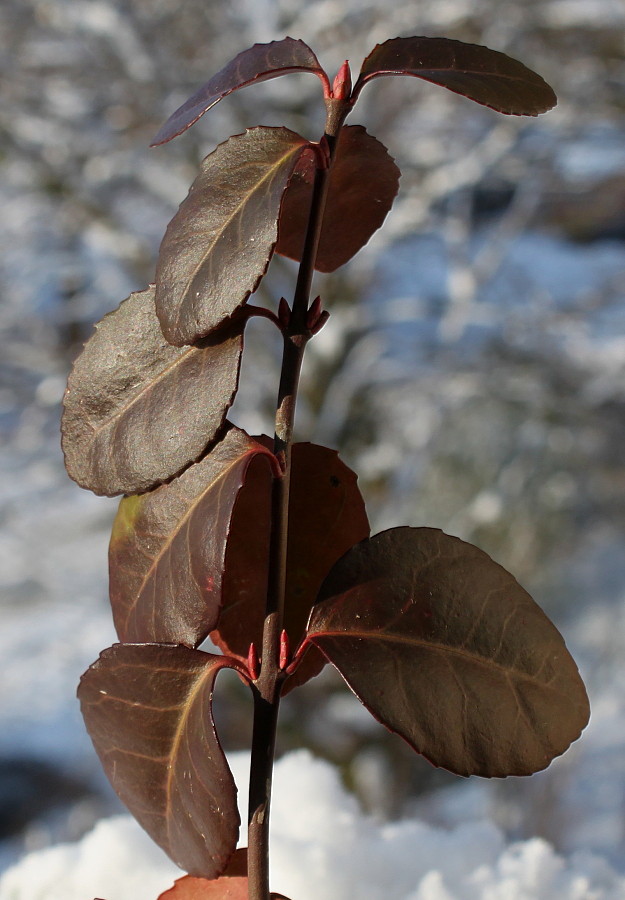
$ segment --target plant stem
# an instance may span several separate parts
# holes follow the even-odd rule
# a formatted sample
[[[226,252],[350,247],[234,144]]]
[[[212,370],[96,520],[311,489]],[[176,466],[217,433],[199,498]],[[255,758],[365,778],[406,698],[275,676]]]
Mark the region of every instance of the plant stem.
[[[283,329],[284,345],[275,427],[274,450],[281,467],[281,474],[274,478],[272,496],[272,520],[268,592],[263,634],[260,675],[254,686],[254,714],[249,791],[248,844],[248,900],[269,900],[269,817],[276,732],[281,689],[286,675],[279,665],[280,636],[283,628],[288,534],[288,513],[291,469],[291,448],[298,386],[304,351],[311,334],[308,322],[310,293],[328,189],[329,173],[339,132],[349,107],[343,103],[344,115],[336,115],[337,103],[331,107],[335,114],[331,117],[329,108],[325,135],[329,148],[329,165],[316,170],[307,229],[288,326]]]

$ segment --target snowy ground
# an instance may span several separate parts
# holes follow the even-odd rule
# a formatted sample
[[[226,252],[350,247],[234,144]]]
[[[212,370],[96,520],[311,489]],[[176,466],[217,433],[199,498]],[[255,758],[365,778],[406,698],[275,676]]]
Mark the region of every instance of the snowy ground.
[[[302,750],[284,757],[276,766],[272,821],[272,886],[295,900],[411,900],[622,900],[625,896],[625,878],[592,853],[576,853],[565,859],[541,838],[508,844],[502,832],[488,820],[474,820],[448,830],[435,828],[413,818],[385,824],[363,815],[354,798],[345,791],[335,770]],[[79,844],[63,845],[28,856],[0,878],[0,900],[82,900],[93,895],[108,900],[153,900],[181,874],[151,842],[129,816],[103,820]],[[247,757],[239,753],[230,760],[236,777],[244,784]]]

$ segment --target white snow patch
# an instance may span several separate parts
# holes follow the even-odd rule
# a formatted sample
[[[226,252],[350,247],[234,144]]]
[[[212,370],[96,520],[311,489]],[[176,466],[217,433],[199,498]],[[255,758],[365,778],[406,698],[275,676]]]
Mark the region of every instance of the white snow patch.
[[[300,750],[285,757],[276,764],[272,819],[272,886],[295,900],[381,900],[597,900],[625,900],[625,880],[600,858],[586,854],[560,857],[547,842],[538,838],[507,845],[499,828],[485,821],[468,822],[446,831],[413,819],[384,824],[360,813],[356,800],[344,790],[336,769]],[[0,881],[0,900],[85,900],[96,896],[110,900],[155,900],[180,874],[131,818],[123,816],[104,820],[77,844],[67,844],[31,854],[7,871]],[[233,754],[231,764],[238,783],[242,785],[250,763],[246,754]]]
[[[579,27],[583,26],[594,28],[617,26],[625,21],[625,9],[622,5],[621,0],[553,0],[544,10],[544,20],[554,28]]]
[[[180,872],[130,816],[117,816],[102,821],[78,843],[61,845],[30,854],[6,872],[0,883],[0,897],[4,900],[90,900],[96,896],[107,900],[154,900],[162,890],[180,876]]]

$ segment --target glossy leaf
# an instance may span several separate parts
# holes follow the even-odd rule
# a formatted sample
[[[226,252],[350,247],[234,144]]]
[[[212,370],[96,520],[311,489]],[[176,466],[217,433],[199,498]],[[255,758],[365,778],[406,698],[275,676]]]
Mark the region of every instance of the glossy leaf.
[[[248,877],[223,877],[213,881],[190,876],[186,876],[177,880],[172,888],[161,894],[157,900],[248,900]],[[272,892],[270,896],[271,900],[289,900],[283,895]]]
[[[271,79],[287,74],[301,72],[311,72],[324,80],[326,77],[313,51],[302,41],[289,38],[265,44],[257,44],[239,54],[205,84],[177,110],[171,116],[155,137],[151,146],[165,143],[180,134],[192,125],[207,111],[228,94],[254,83]]]
[[[518,61],[500,52],[481,46],[444,38],[420,37],[393,38],[376,46],[364,62],[351,99],[356,100],[363,86],[375,77],[387,75],[411,75],[442,86],[504,114],[535,116],[553,107],[558,102],[552,88],[537,74]]]
[[[256,466],[260,466],[264,476],[269,480],[274,457],[268,450],[231,425],[225,435],[206,457],[186,470],[180,477],[148,494],[126,497],[121,501],[112,532],[109,551],[110,595],[117,635],[123,642],[154,641],[181,643],[196,647],[216,624],[219,611],[226,550],[233,509],[242,486]]]
[[[247,846],[243,848],[238,848],[231,857],[226,868],[222,874],[222,877],[247,877],[248,869],[248,851]]]
[[[363,500],[357,485],[357,477],[339,458],[336,451],[308,442],[293,445],[287,558],[285,624],[293,650],[303,637],[310,610],[326,574],[343,553],[370,533]],[[217,628],[210,636],[224,652],[245,660],[251,640],[260,648],[267,587],[269,555],[271,485],[266,473],[259,471],[256,480],[246,480],[233,517],[226,558],[226,571],[223,582],[223,605]],[[313,647],[291,682],[290,688],[318,673],[324,663],[323,658]]]
[[[192,344],[209,333],[234,313],[257,287],[266,270],[277,239],[277,223],[282,195],[300,157],[310,146],[305,139],[285,128],[257,127],[228,139],[203,161],[201,171],[168,227],[161,245],[156,273],[156,308],[164,335],[174,345]]]
[[[544,768],[579,736],[589,717],[588,701],[581,678],[559,632],[513,577],[478,548],[431,528],[395,528],[357,545],[335,565],[322,587],[308,627],[309,641],[322,650],[373,715],[435,764],[461,775],[501,776],[529,774]]]
[[[65,395],[62,423],[62,442],[67,470],[75,482],[99,494],[139,493],[171,478],[199,457],[221,428],[237,389],[243,340],[243,323],[234,323],[216,332],[199,347],[173,348],[163,337],[154,308],[154,285],[145,290],[131,294],[118,308],[103,318],[74,365]]]
[[[383,144],[367,133],[363,126],[346,126],[341,131],[334,163],[330,176],[328,195],[315,267],[322,272],[332,272],[352,258],[381,226],[391,207],[398,190],[400,172]],[[303,248],[315,174],[314,162],[307,154],[300,161],[285,193],[279,219],[279,232],[276,252],[300,262]]]
[[[229,664],[229,659],[178,646],[117,644],[105,651],[81,678],[78,693],[86,726],[105,771],[118,795],[142,826],[175,863],[192,875],[214,878],[222,873],[235,850],[239,827],[235,785],[216,733],[211,708],[214,681],[219,670]]]

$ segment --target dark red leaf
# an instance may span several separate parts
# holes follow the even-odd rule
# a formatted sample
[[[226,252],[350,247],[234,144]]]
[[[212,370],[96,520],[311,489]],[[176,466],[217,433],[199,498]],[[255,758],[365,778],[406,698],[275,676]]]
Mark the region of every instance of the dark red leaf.
[[[214,881],[188,876],[177,880],[172,888],[160,895],[156,900],[248,900],[248,877],[222,877]],[[289,900],[283,895],[272,892],[270,896],[271,900]]]
[[[217,673],[231,662],[226,658],[179,646],[150,644],[117,644],[105,651],[81,678],[78,693],[86,726],[108,778],[121,799],[146,831],[177,865],[193,875],[214,879],[222,873],[235,850],[240,822],[236,802],[236,787],[216,734],[211,709],[214,682]]]
[[[165,342],[154,309],[154,285],[146,290],[131,294],[117,309],[104,317],[77,360],[68,381],[62,421],[62,442],[67,470],[74,481],[98,494],[112,495],[145,491],[174,476],[200,456],[221,428],[237,389],[243,340],[243,323],[232,324],[214,333],[199,347],[176,348]]]
[[[291,73],[310,72],[320,77],[322,81],[327,82],[327,78],[314,53],[303,41],[289,38],[265,44],[256,44],[238,55],[204,85],[176,111],[172,115],[154,138],[151,146],[162,144],[177,136],[191,126],[207,111],[224,97],[237,90],[251,84]]]
[[[237,849],[230,859],[225,871],[223,872],[223,876],[231,877],[247,877],[248,869],[248,850],[246,847]]]
[[[505,114],[535,116],[553,107],[558,102],[552,88],[537,74],[518,61],[500,52],[481,46],[444,38],[418,37],[393,38],[376,46],[364,62],[352,95],[354,102],[363,86],[373,78],[385,75],[410,75],[445,87],[474,101]]]
[[[163,332],[168,341],[177,346],[194,343],[208,334],[236,311],[256,289],[269,263],[277,238],[277,223],[282,195],[300,157],[311,146],[304,138],[285,128],[257,127],[230,138],[203,160],[201,171],[168,227],[161,245],[156,273],[156,308]]]
[[[262,645],[262,634],[267,596],[271,526],[272,477],[270,472],[257,466],[246,478],[244,487],[239,493],[232,517],[226,553],[222,586],[222,605],[216,625],[216,630],[211,631],[210,638],[222,651],[243,661],[247,660],[250,643],[254,642],[259,653]]]
[[[126,497],[121,501],[112,532],[109,552],[111,605],[118,636],[123,642],[152,641],[181,643],[196,647],[215,625],[219,613],[226,549],[234,504],[243,484],[250,478],[255,481],[257,467],[270,480],[274,457],[268,450],[231,425],[225,435],[204,459],[189,468],[175,480],[147,494]]]
[[[291,646],[294,650],[303,636],[310,609],[326,574],[339,557],[356,542],[370,534],[363,500],[357,486],[357,477],[339,458],[335,450],[308,443],[293,445],[289,515],[285,623]],[[251,640],[260,648],[267,587],[269,551],[271,486],[267,472],[257,470],[256,480],[247,479],[237,501],[228,544],[223,589],[223,605],[216,630],[210,636],[224,652],[245,661]],[[318,673],[324,662],[322,656],[311,647],[306,658],[289,683],[290,688]]]
[[[368,134],[362,126],[347,126],[342,129],[331,174],[321,236],[315,266],[321,272],[332,272],[353,257],[367,242],[375,231],[380,228],[397,194],[400,172],[383,144]],[[300,262],[304,243],[315,173],[314,161],[306,154],[301,159],[285,192],[280,213],[276,252]]]
[[[400,735],[434,764],[461,775],[503,776],[529,774],[544,768],[579,736],[589,717],[588,701],[582,680],[559,632],[514,578],[480,549],[432,528],[395,528],[357,545],[337,563],[322,586],[308,626],[308,638],[337,668],[353,691],[378,720]]]
[[[330,568],[355,543],[369,536],[370,528],[363,498],[358,488],[356,474],[341,461],[336,451],[310,443],[300,443],[293,446],[293,469],[289,507],[290,523],[287,560],[285,627],[289,636],[293,651],[304,636],[311,607]],[[319,673],[325,662],[324,658],[311,647],[297,670],[285,684],[288,690]]]

